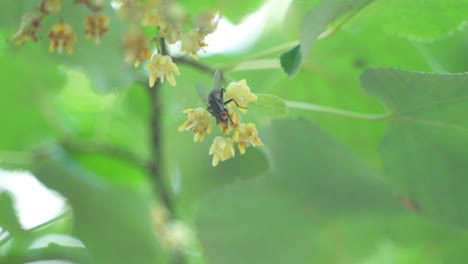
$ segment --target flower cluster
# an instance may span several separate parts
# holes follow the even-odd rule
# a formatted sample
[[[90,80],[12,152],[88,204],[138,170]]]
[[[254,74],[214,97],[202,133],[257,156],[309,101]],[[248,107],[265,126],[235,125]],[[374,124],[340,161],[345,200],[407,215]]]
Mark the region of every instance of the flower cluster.
[[[116,12],[131,23],[130,29],[122,38],[122,45],[125,62],[138,67],[143,63],[147,62],[146,68],[149,72],[149,83],[152,88],[158,78],[162,82],[165,77],[172,86],[176,85],[174,75],[179,75],[179,69],[168,55],[164,46],[164,41],[170,44],[180,43],[180,50],[198,59],[197,53],[206,46],[205,37],[215,31],[220,17],[219,12],[213,11],[203,12],[191,20],[185,8],[175,0],[113,0],[112,4]],[[29,41],[37,41],[41,25],[46,18],[53,14],[60,18],[60,23],[54,24],[48,34],[50,52],[55,52],[62,54],[64,49],[71,55],[78,38],[74,26],[61,20],[67,16],[61,13],[63,0],[41,0],[35,12],[25,15],[17,32],[10,37],[9,41],[14,41],[17,46]],[[72,2],[85,7],[92,13],[84,19],[84,31],[86,38],[99,44],[103,36],[109,32],[110,20],[108,16],[102,14],[106,0],[75,0]],[[140,26],[152,27],[157,30],[155,36],[146,36]],[[151,47],[152,43],[156,43],[155,47]]]
[[[263,142],[260,140],[255,124],[251,123],[242,123],[240,115],[236,110],[246,114],[248,104],[257,100],[257,96],[251,92],[245,80],[237,82],[233,82],[229,84],[225,91],[226,101],[221,103],[229,102],[224,106],[226,112],[222,113],[216,113],[214,114],[227,115],[227,122],[223,122],[221,118],[216,118],[217,124],[224,136],[216,136],[209,150],[209,155],[213,155],[212,165],[217,166],[220,161],[224,161],[235,156],[234,144],[236,143],[241,155],[245,153],[246,148],[250,146],[263,146]],[[188,115],[188,119],[177,129],[180,131],[192,131],[194,134],[194,142],[202,141],[207,133],[211,132],[210,112],[202,108],[188,109],[183,111]],[[228,136],[233,132],[231,137]]]
[[[129,0],[119,0],[119,14],[123,17],[131,21],[136,24],[140,24],[144,26],[152,26],[160,28],[157,38],[164,38],[169,44],[173,44],[179,41],[181,42],[181,51],[191,55],[198,60],[197,52],[207,46],[205,39],[207,35],[215,31],[217,26],[220,15],[217,11],[205,11],[195,18],[194,27],[186,33],[181,30],[187,27],[187,21],[189,16],[183,6],[176,1],[172,0],[147,0],[143,1]]]
[[[30,13],[25,15],[22,20],[18,31],[13,34],[9,39],[10,41],[15,40],[15,45],[20,45],[30,40],[37,41],[37,35],[40,29],[42,22],[51,14],[60,14],[62,1],[60,0],[42,0],[37,8],[36,12]],[[75,3],[84,5],[94,13],[85,19],[85,31],[87,38],[99,43],[101,37],[109,31],[109,19],[107,16],[98,14],[102,9],[104,3],[100,0],[75,0]],[[74,43],[76,42],[77,38],[72,26],[67,23],[61,22],[53,25],[48,34],[49,42],[50,40],[49,50],[52,52],[57,51],[61,55],[64,49],[70,54],[72,53]]]

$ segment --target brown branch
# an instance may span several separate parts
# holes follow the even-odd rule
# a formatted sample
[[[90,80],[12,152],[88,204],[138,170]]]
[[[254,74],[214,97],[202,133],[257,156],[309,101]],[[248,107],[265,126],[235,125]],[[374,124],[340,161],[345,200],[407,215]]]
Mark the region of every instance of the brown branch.
[[[197,61],[190,59],[189,59],[186,57],[173,57],[174,64],[175,63],[185,64],[195,68],[202,72],[208,73],[212,75],[215,73],[216,69],[210,67]]]
[[[151,101],[151,118],[150,122],[151,136],[151,151],[152,155],[150,165],[150,173],[152,177],[155,191],[159,196],[163,204],[169,211],[174,218],[176,212],[171,196],[170,187],[163,176],[162,159],[162,153],[163,153],[161,141],[162,136],[161,119],[163,109],[160,90],[162,86],[159,77],[153,87],[149,87],[146,81],[142,82],[147,88],[149,92]],[[167,48],[165,44],[165,40],[161,38],[159,42],[161,52],[164,56],[168,54]]]
[[[75,0],[75,3],[79,4],[83,4],[84,5],[90,10],[94,12],[98,12],[102,11],[103,7],[103,5],[95,5],[89,0]]]
[[[101,154],[116,158],[147,171],[150,170],[150,166],[151,162],[123,148],[101,142],[86,140],[75,138],[64,138],[58,142],[66,149],[72,151],[76,151],[86,153],[90,153]]]

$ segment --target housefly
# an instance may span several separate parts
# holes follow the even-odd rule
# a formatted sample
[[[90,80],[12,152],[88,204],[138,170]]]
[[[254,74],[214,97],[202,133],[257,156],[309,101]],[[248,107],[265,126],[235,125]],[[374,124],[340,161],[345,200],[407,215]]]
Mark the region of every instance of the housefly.
[[[212,83],[211,91],[207,92],[207,87],[199,83],[197,86],[197,92],[199,96],[202,101],[207,107],[207,111],[215,117],[218,123],[222,122],[223,123],[228,124],[228,120],[233,124],[231,117],[228,112],[225,106],[229,103],[234,102],[238,107],[246,109],[246,108],[239,105],[234,99],[230,99],[224,102],[224,96],[225,90],[221,86],[221,74],[219,70],[217,70],[214,75]]]

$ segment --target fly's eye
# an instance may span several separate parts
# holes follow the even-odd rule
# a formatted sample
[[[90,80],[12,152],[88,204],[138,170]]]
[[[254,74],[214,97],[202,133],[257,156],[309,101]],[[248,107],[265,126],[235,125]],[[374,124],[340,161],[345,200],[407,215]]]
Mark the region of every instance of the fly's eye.
[[[227,115],[227,111],[226,113],[225,111],[220,114],[224,117],[228,116]]]

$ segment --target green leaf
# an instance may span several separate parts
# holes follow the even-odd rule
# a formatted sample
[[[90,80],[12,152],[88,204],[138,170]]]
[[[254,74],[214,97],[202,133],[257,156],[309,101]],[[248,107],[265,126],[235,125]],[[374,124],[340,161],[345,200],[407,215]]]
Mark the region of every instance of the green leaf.
[[[273,116],[279,116],[284,115],[288,112],[288,108],[285,101],[279,97],[274,95],[268,94],[257,94],[257,100],[250,103],[249,107],[252,111],[259,112],[264,115],[272,117]]]
[[[2,191],[0,194],[0,227],[4,230],[8,231],[12,236],[23,233],[24,232],[18,219],[13,205],[13,201],[9,193]]]
[[[303,57],[301,52],[300,45],[297,45],[297,46],[290,50],[281,54],[280,57],[280,62],[281,66],[288,76],[291,77],[295,76],[299,70],[303,60]]]
[[[10,49],[0,50],[0,70],[2,77],[0,80],[0,110],[3,114],[0,115],[0,149],[17,151],[26,149],[34,145],[43,140],[53,137],[55,125],[52,119],[53,111],[50,106],[50,102],[55,94],[63,85],[65,81],[64,75],[57,67],[55,63],[50,61],[42,52],[39,47],[27,46],[22,46],[25,48],[18,52],[14,52]]]
[[[317,253],[323,242],[318,228],[341,217],[372,215],[374,219],[382,219],[386,216],[401,212],[401,206],[384,182],[342,146],[311,124],[302,120],[284,120],[274,122],[271,128],[266,132],[268,139],[264,141],[268,149],[272,168],[270,173],[261,178],[244,181],[214,192],[202,200],[197,223],[201,241],[209,263],[302,263],[320,259]],[[335,253],[331,248],[324,253],[329,258]]]
[[[34,175],[48,187],[57,191],[67,198],[73,210],[74,221],[74,233],[85,245],[90,251],[95,263],[159,263],[163,256],[158,246],[151,219],[151,209],[154,204],[149,186],[143,188],[116,184],[79,166],[75,161],[71,159],[58,147],[51,146],[47,149],[43,149],[38,152],[35,163]]]
[[[302,22],[300,40],[300,44],[292,49],[280,55],[281,65],[289,77],[294,77],[299,70],[302,64],[307,57],[312,47],[319,36],[326,28],[325,27],[348,12],[354,12],[366,5],[370,1],[366,0],[324,0],[308,13]]]
[[[468,0],[446,0],[442,1],[436,0],[415,0],[411,1],[401,0],[393,0],[391,1],[376,1],[363,11],[350,22],[350,27],[362,29],[367,27],[371,28],[375,31],[381,31],[392,34],[412,40],[421,41],[431,41],[449,36],[467,21]]]
[[[362,76],[362,87],[367,91],[383,100],[393,114],[388,118],[389,126],[382,144],[381,149],[388,178],[393,182],[401,194],[414,202],[421,214],[435,221],[446,224],[468,228],[468,210],[466,186],[466,171],[468,171],[468,120],[466,116],[468,92],[468,74],[439,74],[415,72],[384,68],[366,70]]]

